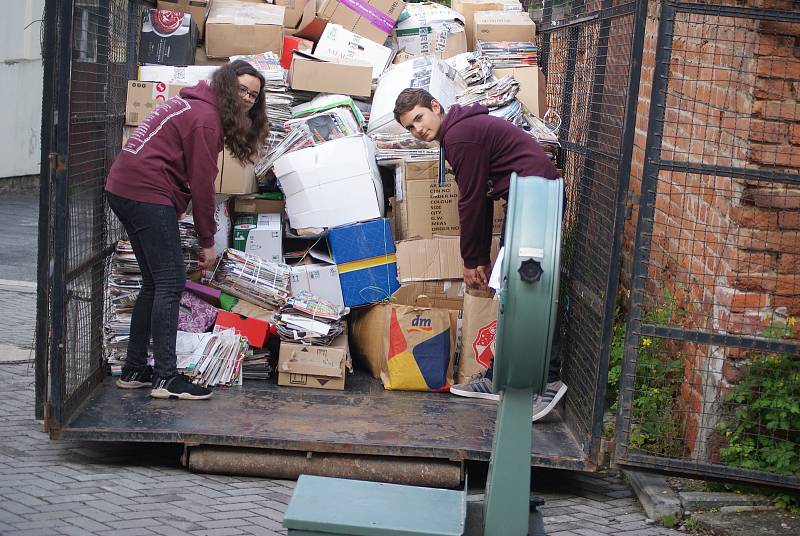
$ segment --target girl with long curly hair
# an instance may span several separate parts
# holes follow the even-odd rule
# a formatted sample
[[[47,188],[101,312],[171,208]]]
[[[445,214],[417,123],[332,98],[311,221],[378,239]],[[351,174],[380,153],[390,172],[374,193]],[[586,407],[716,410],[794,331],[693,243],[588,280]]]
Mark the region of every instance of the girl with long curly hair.
[[[168,100],[150,114],[128,139],[110,170],[105,188],[109,205],[124,226],[142,273],[142,287],[133,310],[127,356],[117,387],[130,389],[152,386],[151,397],[194,400],[211,398],[211,391],[176,373],[176,341],[179,302],[186,278],[177,220],[191,201],[195,227],[201,249],[201,267],[211,269],[216,261],[214,242],[215,181],[219,153],[225,147],[242,163],[253,162],[266,137],[267,125],[264,96],[265,79],[253,66],[243,61],[234,61],[219,68],[214,74],[210,85],[203,81],[194,86],[183,88],[177,97]],[[147,366],[148,344],[152,336],[155,367]]]

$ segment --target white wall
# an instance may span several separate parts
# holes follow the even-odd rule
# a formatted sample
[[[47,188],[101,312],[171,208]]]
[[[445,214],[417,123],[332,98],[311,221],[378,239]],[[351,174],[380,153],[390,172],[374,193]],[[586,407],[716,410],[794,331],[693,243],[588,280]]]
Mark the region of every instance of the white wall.
[[[0,19],[0,104],[0,150],[0,178],[35,174],[39,174],[40,158],[40,141],[43,73],[40,43],[41,22],[45,0],[15,0],[3,2],[3,13]]]

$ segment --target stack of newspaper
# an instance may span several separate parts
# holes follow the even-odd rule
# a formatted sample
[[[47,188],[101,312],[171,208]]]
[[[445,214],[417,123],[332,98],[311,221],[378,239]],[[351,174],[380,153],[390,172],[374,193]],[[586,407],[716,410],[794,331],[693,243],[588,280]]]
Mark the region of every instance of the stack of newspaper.
[[[198,333],[179,332],[176,341],[177,367],[180,372],[192,378],[193,382],[205,386],[242,385],[242,362],[248,349],[247,338],[239,335],[232,328],[214,332]]]
[[[445,60],[450,66],[457,70],[468,86],[484,83],[491,78],[492,64],[490,60],[486,57],[477,52],[466,52],[452,57]]]
[[[230,248],[225,250],[210,283],[223,291],[257,305],[268,304],[275,306],[283,306],[290,293],[290,269],[288,265],[270,262],[258,257]]]
[[[298,294],[287,299],[286,303],[273,317],[281,340],[285,341],[319,345],[329,345],[334,338],[344,332],[345,328],[344,316],[349,313],[349,308],[338,306],[307,291],[303,291]]]
[[[506,76],[485,83],[468,87],[457,97],[457,103],[462,106],[478,103],[482,104],[489,108],[490,110],[503,107],[512,103],[515,99],[519,91],[519,82],[511,76]]]
[[[538,59],[538,46],[531,42],[498,42],[478,41],[477,46],[477,52],[491,62],[495,68],[506,68],[528,66],[536,66]]]
[[[378,133],[371,136],[376,148],[376,160],[379,162],[404,159],[406,160],[438,158],[439,154],[439,146],[438,142],[427,142],[419,140],[407,133],[401,134],[384,134]]]

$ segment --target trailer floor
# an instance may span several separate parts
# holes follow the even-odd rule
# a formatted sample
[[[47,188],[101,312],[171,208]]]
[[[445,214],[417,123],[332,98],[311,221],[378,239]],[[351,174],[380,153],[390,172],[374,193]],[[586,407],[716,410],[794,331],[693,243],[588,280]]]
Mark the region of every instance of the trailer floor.
[[[345,391],[340,391],[278,386],[271,381],[246,381],[243,387],[217,388],[212,399],[203,401],[158,400],[149,397],[149,389],[125,390],[115,387],[113,378],[107,377],[90,394],[58,436],[63,439],[99,441],[133,441],[166,442],[190,445],[222,445],[304,451],[395,456],[412,456],[456,460],[489,460],[497,406],[495,402],[436,393],[385,391],[380,383],[361,370],[348,377]],[[558,413],[554,412],[547,420],[535,423],[533,431],[532,465],[578,470],[592,469],[584,454]]]

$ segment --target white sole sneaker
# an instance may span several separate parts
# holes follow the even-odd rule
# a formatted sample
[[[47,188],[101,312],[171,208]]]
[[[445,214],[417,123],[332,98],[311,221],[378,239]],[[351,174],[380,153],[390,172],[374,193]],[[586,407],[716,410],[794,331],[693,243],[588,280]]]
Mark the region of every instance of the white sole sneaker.
[[[561,385],[559,385],[551,401],[542,409],[532,415],[532,422],[535,422],[539,420],[549,414],[551,410],[555,407],[564,395],[568,389],[567,385],[561,382],[556,382]],[[550,389],[549,387],[546,389]]]
[[[486,399],[487,400],[499,401],[500,396],[496,394],[491,393],[479,392],[467,389],[460,388],[457,386],[450,386],[450,393],[459,396],[470,398]]]
[[[117,387],[124,389],[137,389],[146,387],[151,386],[151,381],[146,382],[142,382],[134,380],[135,381],[125,381],[121,379],[117,379],[115,383]]]
[[[201,400],[210,399],[214,392],[203,395],[194,395],[185,392],[179,393],[171,393],[167,388],[161,388],[159,389],[152,389],[150,393],[151,397],[159,399],[171,399],[169,398],[185,400]]]

